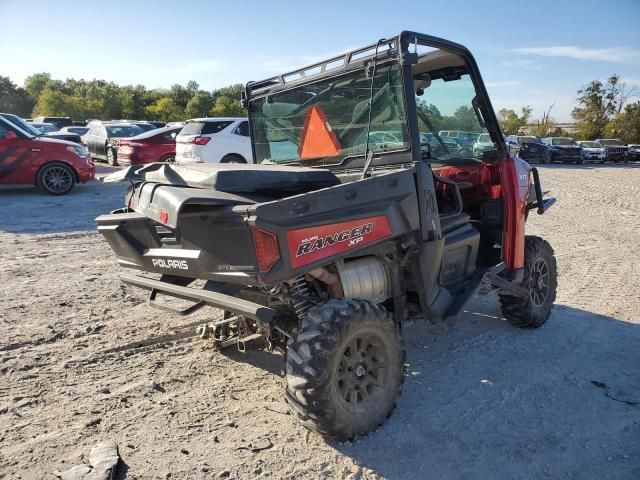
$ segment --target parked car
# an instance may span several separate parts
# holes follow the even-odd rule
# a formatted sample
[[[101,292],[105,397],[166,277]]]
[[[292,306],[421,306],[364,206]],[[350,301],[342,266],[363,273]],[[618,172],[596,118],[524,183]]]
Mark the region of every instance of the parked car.
[[[640,160],[640,144],[630,144],[628,145],[627,154],[627,159],[630,160],[636,161]]]
[[[253,163],[253,158],[250,140],[248,122],[246,118],[200,118],[188,120],[176,138],[176,163],[191,163],[195,162],[218,163]]]
[[[588,161],[604,163],[606,160],[606,153],[604,147],[600,144],[594,141],[579,141],[577,142],[581,149],[580,155],[583,161]]]
[[[153,125],[157,128],[162,128],[166,126],[168,126],[166,122],[156,121],[149,121],[148,123],[152,124]]]
[[[33,119],[33,123],[50,123],[56,126],[58,130],[64,127],[69,126],[73,126],[74,124],[73,120],[69,117],[47,117],[41,116]]]
[[[607,160],[617,162],[626,160],[627,147],[621,139],[617,139],[596,139],[595,142],[599,143],[605,148],[606,156]]]
[[[38,128],[32,123],[28,123],[27,121],[16,115],[7,113],[0,113],[0,116],[4,117],[7,120],[36,137],[56,138],[57,139],[71,141],[79,144],[81,143],[81,139],[80,135],[68,132],[63,132],[59,131],[54,126],[52,131],[51,128],[52,124],[39,124],[42,125],[47,125],[42,129]],[[47,132],[43,132],[43,130],[50,130]]]
[[[176,146],[175,138],[182,127],[165,127],[140,134],[134,137],[120,140],[117,153],[118,159],[118,163],[123,166],[147,164],[157,162],[175,162]]]
[[[75,184],[89,181],[95,177],[95,168],[85,147],[71,142],[33,135],[28,131],[0,116],[0,184],[7,185],[15,185],[19,184],[36,185],[46,192],[52,195],[62,195],[71,191]]]
[[[543,163],[549,163],[551,159],[548,146],[541,141],[538,137],[534,136],[509,135],[506,138],[507,145],[512,156],[517,156],[530,163],[534,163],[538,162]]]
[[[581,149],[574,139],[566,137],[549,137],[541,139],[543,143],[548,146],[549,156],[551,161],[583,163],[580,153]]]
[[[89,128],[90,127],[82,126],[72,126],[70,127],[64,127],[59,131],[66,133],[72,133],[77,135],[82,136],[88,132]]]
[[[182,121],[176,121],[174,122],[170,122],[166,123],[165,127],[184,127],[185,124],[186,126],[186,122]]]
[[[87,125],[87,121],[81,121],[73,120],[73,126],[84,127]]]
[[[493,141],[492,141],[489,133],[484,133],[479,135],[478,139],[476,141],[473,145],[473,156],[478,158],[481,157],[483,152],[490,150],[495,148]]]
[[[117,152],[120,139],[133,137],[142,133],[142,129],[136,125],[120,123],[108,123],[104,122],[96,123],[92,123],[90,129],[82,138],[89,151],[92,158],[106,160],[109,165],[113,166],[117,165]]]
[[[153,130],[157,128],[156,125],[151,122],[134,120],[119,119],[117,120],[112,120],[108,123],[123,123],[128,124],[135,125],[141,128],[145,132]]]

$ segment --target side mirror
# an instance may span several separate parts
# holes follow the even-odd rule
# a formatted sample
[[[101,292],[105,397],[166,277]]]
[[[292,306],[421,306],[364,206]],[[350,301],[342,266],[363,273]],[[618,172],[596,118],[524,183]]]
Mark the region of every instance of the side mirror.
[[[2,138],[6,140],[14,140],[18,138],[17,134],[14,132],[10,130],[7,130]]]

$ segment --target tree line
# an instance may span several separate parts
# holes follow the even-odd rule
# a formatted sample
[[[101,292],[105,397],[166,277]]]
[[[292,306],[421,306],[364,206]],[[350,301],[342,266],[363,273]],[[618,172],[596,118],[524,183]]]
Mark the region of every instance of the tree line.
[[[134,86],[130,85],[122,86],[102,80],[82,80],[68,79],[64,81],[53,79],[49,73],[37,73],[26,78],[23,86],[16,85],[8,77],[0,75],[0,111],[13,113],[23,117],[52,116],[67,116],[78,120],[101,119],[124,119],[174,121],[207,116],[242,116],[247,115],[239,102],[242,85],[238,84],[211,91],[200,89],[198,83],[190,80],[185,86],[176,83],[168,89],[148,89],[142,85]]]
[[[605,82],[598,80],[593,80],[577,91],[576,104],[571,113],[576,125],[577,132],[574,136],[579,140],[592,140],[598,138],[620,138],[626,143],[635,143],[640,142],[640,101],[629,103],[630,99],[637,96],[635,88],[628,88],[626,84],[622,82],[619,75],[613,74]],[[529,125],[529,134],[540,137],[553,136],[571,136],[558,127],[551,116],[552,105],[542,115],[540,119],[534,121],[531,117],[532,109],[528,106],[522,107],[520,114],[511,109],[502,109],[497,112],[502,131],[506,134],[518,134],[522,127]]]
[[[242,84],[237,84],[211,91],[202,90],[195,81],[190,81],[184,86],[176,83],[168,89],[148,89],[142,85],[130,85],[122,86],[102,80],[55,80],[47,73],[37,73],[26,78],[23,86],[16,85],[8,77],[0,75],[0,111],[14,113],[23,117],[50,116],[68,116],[77,120],[100,119],[121,119],[174,121],[207,116],[242,116],[246,114],[239,101]],[[575,137],[586,140],[607,137],[622,138],[626,143],[640,142],[640,101],[628,103],[635,95],[636,90],[628,88],[615,73],[605,81],[593,80],[577,92],[577,103],[572,113],[578,132]],[[552,104],[537,121],[532,119],[532,109],[528,106],[522,107],[519,113],[511,109],[500,109],[497,113],[503,134],[518,134],[522,127],[530,124],[530,134],[541,137],[568,135],[557,126],[551,115]],[[436,106],[419,100],[418,107],[433,124],[435,131],[451,129],[473,131],[480,129],[473,108],[462,106],[451,116],[442,115]]]

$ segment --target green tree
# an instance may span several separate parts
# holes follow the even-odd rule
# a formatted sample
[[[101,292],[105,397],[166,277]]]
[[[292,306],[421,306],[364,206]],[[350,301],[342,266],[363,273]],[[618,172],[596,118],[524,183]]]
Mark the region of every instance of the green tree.
[[[481,128],[474,110],[471,106],[462,105],[455,111],[453,116],[453,120],[455,124],[455,129],[465,131],[472,132],[481,130]]]
[[[631,104],[626,105],[624,111],[611,120],[607,125],[605,129],[605,133],[607,137],[620,138],[626,143],[640,143],[640,102],[636,102]]]
[[[68,116],[70,109],[70,97],[64,93],[58,90],[55,90],[47,86],[39,95],[33,111],[33,116]]]
[[[240,102],[240,97],[242,89],[242,84],[236,84],[231,86],[222,88],[215,92],[214,97],[214,104],[210,112],[213,117],[222,117],[226,116],[233,117],[241,117],[246,115],[246,112]]]
[[[529,105],[521,108],[521,114],[519,115],[512,109],[501,108],[498,112],[498,120],[503,133],[509,135],[517,135],[521,127],[525,126],[531,117],[532,109]]]
[[[151,117],[155,119],[167,122],[170,121],[175,121],[184,119],[184,109],[178,105],[176,103],[172,97],[162,97],[154,103],[146,108],[147,114]]]
[[[593,80],[587,86],[582,89],[578,90],[577,105],[572,111],[572,115],[576,122],[580,138],[591,139],[601,137],[604,133],[605,128],[616,112],[620,111],[621,105],[625,100],[624,85],[620,83],[620,77],[614,74],[604,83],[599,80]]]
[[[33,107],[34,103],[33,99],[26,90],[18,86],[11,81],[9,77],[0,76],[0,112],[12,113],[20,116],[27,117],[29,116]]]
[[[193,95],[186,105],[185,112],[185,118],[197,118],[206,116],[213,106],[213,100],[211,95],[207,92],[203,91],[199,91]]]
[[[38,101],[38,98],[42,92],[48,85],[51,81],[51,74],[43,72],[41,73],[37,73],[27,77],[24,81],[24,87],[34,100]]]

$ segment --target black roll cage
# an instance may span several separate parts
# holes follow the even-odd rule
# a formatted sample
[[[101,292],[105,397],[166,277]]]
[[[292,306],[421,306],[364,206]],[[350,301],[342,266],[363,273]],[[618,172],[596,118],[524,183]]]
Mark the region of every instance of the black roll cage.
[[[411,161],[421,161],[421,155],[418,123],[412,120],[417,118],[417,107],[415,98],[411,66],[418,63],[418,54],[410,51],[412,45],[429,47],[451,52],[461,57],[465,63],[465,70],[470,76],[476,92],[472,105],[481,122],[486,128],[498,150],[497,160],[507,157],[508,153],[507,147],[481,75],[474,57],[466,47],[451,41],[428,35],[410,31],[402,31],[398,36],[382,39],[377,42],[284,74],[279,75],[260,81],[250,81],[243,87],[241,102],[248,109],[249,124],[252,138],[254,138],[251,103],[254,99],[268,97],[276,93],[287,91],[305,84],[333,77],[362,68],[369,68],[375,54],[377,44],[381,46],[378,51],[377,62],[379,66],[395,61],[401,65],[407,126],[410,142]],[[333,165],[334,168],[357,168],[364,165],[364,154],[345,158],[341,164]],[[388,154],[381,153],[379,157],[389,157],[392,161],[388,162],[380,158],[374,159],[372,166],[394,163],[406,163],[406,157],[392,152]],[[256,159],[255,143],[252,141],[252,153]],[[306,162],[308,166],[315,166],[313,162]],[[318,161],[317,166],[324,164]]]

